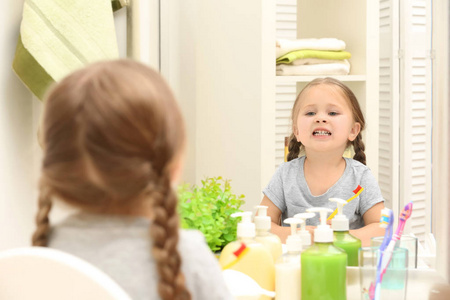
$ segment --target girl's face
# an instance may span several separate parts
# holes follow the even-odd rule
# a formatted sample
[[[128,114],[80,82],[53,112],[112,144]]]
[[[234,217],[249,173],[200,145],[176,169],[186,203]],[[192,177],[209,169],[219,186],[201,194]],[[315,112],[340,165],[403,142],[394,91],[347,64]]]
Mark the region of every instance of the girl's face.
[[[323,152],[337,151],[342,154],[345,150],[348,141],[353,141],[360,132],[360,124],[354,121],[351,108],[347,101],[344,97],[337,89],[327,85],[321,84],[310,88],[304,92],[299,100],[299,109],[294,127],[294,133],[296,137],[304,146],[306,151]]]

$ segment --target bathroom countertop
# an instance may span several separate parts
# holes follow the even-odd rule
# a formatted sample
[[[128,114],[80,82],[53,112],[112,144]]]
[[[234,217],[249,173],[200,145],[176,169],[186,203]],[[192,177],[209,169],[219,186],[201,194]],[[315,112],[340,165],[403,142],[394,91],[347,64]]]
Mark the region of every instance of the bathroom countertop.
[[[408,271],[408,278],[406,299],[411,300],[439,300],[450,299],[450,286],[443,277],[438,274],[436,270],[432,269],[413,269]],[[348,274],[347,281],[348,281],[347,290],[347,300],[360,300],[359,271],[357,267],[349,267],[347,270]]]

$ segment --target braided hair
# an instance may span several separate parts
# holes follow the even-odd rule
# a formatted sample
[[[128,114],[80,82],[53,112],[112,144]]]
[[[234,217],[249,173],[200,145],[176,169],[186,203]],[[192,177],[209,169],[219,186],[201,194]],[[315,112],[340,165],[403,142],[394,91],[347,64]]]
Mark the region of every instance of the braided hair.
[[[33,245],[46,246],[49,239],[51,199],[55,197],[84,210],[97,212],[120,211],[127,213],[137,207],[141,208],[146,203],[150,204],[152,219],[150,234],[152,241],[152,252],[159,276],[158,293],[163,300],[175,299],[188,300],[192,298],[185,284],[185,278],[180,268],[181,258],[177,248],[179,237],[179,218],[176,210],[177,198],[171,186],[171,175],[185,143],[184,123],[176,101],[169,87],[158,73],[144,65],[131,60],[121,59],[113,61],[95,63],[71,74],[54,87],[47,97],[42,127],[44,151],[36,222],[37,228],[32,238]]]
[[[352,111],[354,121],[360,123],[360,132],[353,141],[349,141],[347,146],[352,145],[355,152],[354,159],[365,165],[366,163],[365,146],[362,137],[362,132],[365,128],[365,120],[358,101],[356,97],[349,87],[340,81],[330,77],[325,78],[317,78],[307,84],[298,95],[294,103],[291,116],[292,128],[293,132],[296,124],[296,122],[300,107],[300,98],[303,93],[312,87],[323,84],[335,87],[344,97],[348,102]],[[301,142],[297,141],[296,136],[292,133],[289,138],[287,161],[298,158],[302,146]]]

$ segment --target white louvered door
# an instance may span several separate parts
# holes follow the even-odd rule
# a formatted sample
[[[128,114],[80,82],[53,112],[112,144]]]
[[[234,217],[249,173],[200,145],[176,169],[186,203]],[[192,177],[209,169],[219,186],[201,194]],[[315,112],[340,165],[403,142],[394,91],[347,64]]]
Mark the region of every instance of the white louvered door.
[[[379,153],[379,184],[388,207],[393,207],[396,217],[406,203],[413,201],[414,205],[412,217],[408,223],[406,231],[414,233],[423,242],[425,234],[431,232],[431,216],[432,162],[431,158],[432,142],[432,94],[431,23],[431,0],[402,1],[396,0],[380,0],[380,121],[379,136],[380,140]]]
[[[412,219],[410,223],[412,232],[423,240],[426,233],[431,232],[431,196],[432,139],[432,63],[431,0],[417,0],[415,1],[401,1],[400,5],[400,46],[404,53],[402,58],[400,78],[400,120],[402,125],[400,129],[400,207],[410,201],[414,202]]]
[[[295,82],[276,83],[275,112],[275,140],[275,154],[276,156],[274,170],[284,161],[284,138],[290,134],[291,128],[290,114],[295,100],[297,91]],[[297,35],[297,0],[277,0],[276,5],[276,38],[291,39],[296,39]]]
[[[398,58],[399,50],[399,6],[398,1],[392,0],[380,0],[380,64],[379,99],[379,172],[378,181],[382,194],[386,201],[386,206],[394,210],[395,215],[398,215],[399,181],[399,103],[399,62]]]

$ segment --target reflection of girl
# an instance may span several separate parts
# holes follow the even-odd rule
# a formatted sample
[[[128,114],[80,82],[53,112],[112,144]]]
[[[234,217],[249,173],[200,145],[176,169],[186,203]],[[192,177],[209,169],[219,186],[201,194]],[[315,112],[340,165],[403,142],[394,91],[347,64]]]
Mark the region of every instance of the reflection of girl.
[[[272,231],[284,240],[290,232],[288,228],[283,228],[279,225],[280,219],[291,217],[298,213],[304,212],[307,208],[316,206],[336,208],[336,204],[329,202],[329,198],[335,197],[347,199],[353,195],[353,190],[360,184],[365,190],[354,200],[344,206],[344,212],[350,221],[351,233],[362,240],[363,245],[367,245],[370,241],[370,237],[382,235],[384,231],[378,226],[381,210],[384,206],[383,199],[378,184],[370,171],[365,165],[364,145],[360,131],[364,129],[365,121],[356,98],[351,90],[340,81],[330,78],[313,80],[304,88],[295,101],[292,113],[293,132],[290,137],[289,146],[288,162],[281,165],[273,176],[267,187],[263,191],[265,195],[260,204],[269,206],[268,213],[272,219]],[[342,158],[343,154],[348,145],[353,145],[355,152],[354,159]],[[318,225],[319,220],[317,216],[308,220],[308,225]],[[303,148],[305,155],[298,158],[301,148]],[[309,226],[311,233],[314,226]]]
[[[179,231],[179,218],[176,212],[177,198],[172,188],[181,170],[185,141],[185,134],[182,116],[169,88],[158,73],[141,64],[128,60],[120,60],[94,64],[70,75],[54,88],[47,99],[43,126],[44,152],[37,219],[37,229],[33,237],[33,245],[54,247],[81,257],[102,269],[121,285],[133,299],[233,299],[224,283],[217,260],[206,245],[203,237],[197,232]],[[54,197],[80,208],[81,212],[68,218],[50,230],[48,216]]]

